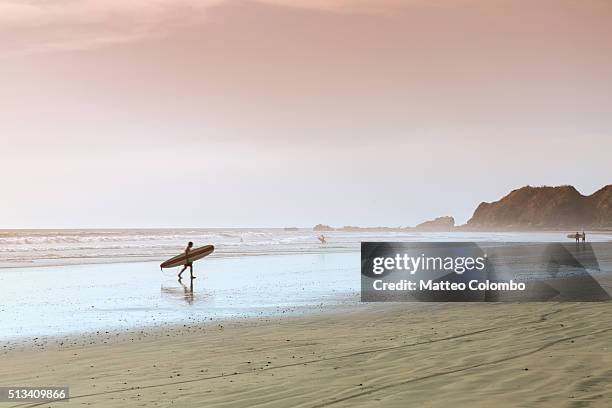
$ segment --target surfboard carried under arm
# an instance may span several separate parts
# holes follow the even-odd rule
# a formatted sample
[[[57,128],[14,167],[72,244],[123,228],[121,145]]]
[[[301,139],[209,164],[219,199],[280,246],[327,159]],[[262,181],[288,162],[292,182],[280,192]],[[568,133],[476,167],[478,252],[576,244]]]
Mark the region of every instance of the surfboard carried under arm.
[[[211,254],[214,250],[214,245],[207,245],[199,248],[193,249],[189,252],[189,262],[195,261],[205,257]],[[185,252],[164,262],[159,266],[162,268],[170,268],[185,265],[186,263],[186,257]]]

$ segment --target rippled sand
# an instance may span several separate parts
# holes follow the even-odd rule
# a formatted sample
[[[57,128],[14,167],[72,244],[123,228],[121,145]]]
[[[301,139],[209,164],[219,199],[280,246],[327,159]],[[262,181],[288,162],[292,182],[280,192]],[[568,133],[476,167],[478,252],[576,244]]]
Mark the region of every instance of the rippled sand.
[[[191,326],[117,335],[101,334],[48,343],[35,349],[29,347],[7,351],[0,358],[0,382],[4,385],[71,385],[72,405],[89,405],[109,407],[145,406],[218,407],[324,407],[328,406],[469,407],[513,406],[524,407],[612,407],[612,303],[540,303],[536,304],[439,304],[361,305],[348,311],[218,325]]]

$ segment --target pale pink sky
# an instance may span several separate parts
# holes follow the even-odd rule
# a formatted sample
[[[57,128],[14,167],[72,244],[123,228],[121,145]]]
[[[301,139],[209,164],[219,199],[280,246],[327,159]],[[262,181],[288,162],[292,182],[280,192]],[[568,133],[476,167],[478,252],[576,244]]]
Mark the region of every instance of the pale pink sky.
[[[487,0],[407,1],[315,1],[73,0],[37,1],[0,0],[0,171],[3,176],[0,227],[137,227],[310,226],[320,222],[336,225],[412,225],[434,216],[453,215],[464,223],[479,202],[498,199],[509,190],[527,184],[573,184],[586,195],[612,181],[612,2],[563,0],[523,2]]]

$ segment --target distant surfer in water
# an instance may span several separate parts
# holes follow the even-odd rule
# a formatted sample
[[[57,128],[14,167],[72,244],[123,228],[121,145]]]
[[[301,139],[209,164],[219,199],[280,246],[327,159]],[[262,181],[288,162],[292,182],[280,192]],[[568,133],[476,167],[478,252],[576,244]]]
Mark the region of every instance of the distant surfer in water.
[[[191,250],[193,246],[193,242],[190,241],[184,251],[186,259],[185,258],[185,263],[183,269],[179,272],[178,277],[179,280],[183,279],[182,278],[182,274],[189,266],[190,272],[190,276],[192,280],[196,277],[193,274],[193,263],[189,258]]]
[[[326,244],[327,242],[325,237],[322,233],[322,235],[318,237],[318,238],[321,243],[322,244]]]

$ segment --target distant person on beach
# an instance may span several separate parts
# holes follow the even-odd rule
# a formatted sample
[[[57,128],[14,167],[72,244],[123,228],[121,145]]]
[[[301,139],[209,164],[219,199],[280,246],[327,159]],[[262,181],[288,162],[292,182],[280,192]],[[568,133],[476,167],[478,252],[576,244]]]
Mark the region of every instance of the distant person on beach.
[[[193,274],[193,262],[189,260],[191,259],[189,257],[191,250],[193,246],[193,242],[190,241],[184,251],[186,257],[185,262],[183,269],[179,272],[178,277],[179,280],[183,279],[182,278],[182,274],[189,266],[190,272],[190,276],[192,280],[196,277]]]
[[[580,239],[581,236],[578,231],[577,233],[576,231],[575,235],[575,239],[576,243],[578,243]]]
[[[327,242],[325,236],[322,234],[319,238],[318,236],[319,241],[323,244],[326,244]]]
[[[584,243],[586,240],[586,235],[584,231],[583,231],[581,235],[582,242]]]

